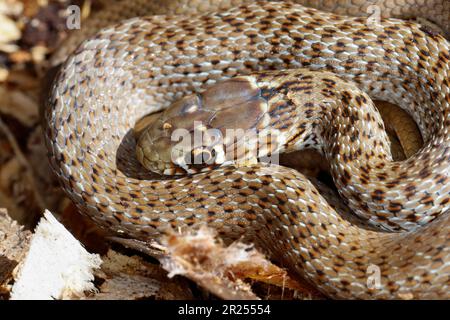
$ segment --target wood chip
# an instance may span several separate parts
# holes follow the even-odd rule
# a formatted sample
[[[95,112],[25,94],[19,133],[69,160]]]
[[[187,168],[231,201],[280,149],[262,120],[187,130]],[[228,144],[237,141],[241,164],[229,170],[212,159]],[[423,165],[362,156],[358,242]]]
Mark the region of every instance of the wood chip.
[[[38,225],[31,241],[30,249],[20,268],[17,279],[12,289],[11,299],[15,300],[28,299],[71,299],[79,297],[83,297],[85,292],[94,290],[95,288],[92,282],[94,279],[93,270],[99,268],[101,260],[98,255],[88,253],[81,245],[55,218],[49,211],[46,211],[43,218]]]
[[[18,225],[16,221],[12,220],[5,209],[0,209],[0,300],[3,295],[6,299],[9,295],[11,287],[10,283],[13,279],[14,274],[13,272],[15,268],[22,260],[28,250],[31,237],[31,232],[23,229],[22,227]]]
[[[126,256],[110,249],[108,253],[103,259],[102,269],[96,273],[97,277],[104,280],[97,293],[91,296],[90,299],[119,299],[123,300],[144,299],[150,299],[148,298],[169,300],[178,299],[193,299],[192,293],[187,282],[181,278],[168,279],[167,273],[158,265],[147,262],[142,258],[137,256]]]

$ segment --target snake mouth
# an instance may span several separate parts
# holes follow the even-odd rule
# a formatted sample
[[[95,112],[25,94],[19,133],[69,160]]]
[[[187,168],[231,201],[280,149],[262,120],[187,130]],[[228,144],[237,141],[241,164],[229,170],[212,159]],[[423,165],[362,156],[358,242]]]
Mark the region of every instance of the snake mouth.
[[[224,150],[222,145],[217,144],[209,146],[190,147],[184,148],[181,146],[174,146],[171,153],[172,157],[170,162],[166,163],[167,167],[164,171],[164,175],[171,175],[194,174],[210,171],[226,163],[224,160]]]

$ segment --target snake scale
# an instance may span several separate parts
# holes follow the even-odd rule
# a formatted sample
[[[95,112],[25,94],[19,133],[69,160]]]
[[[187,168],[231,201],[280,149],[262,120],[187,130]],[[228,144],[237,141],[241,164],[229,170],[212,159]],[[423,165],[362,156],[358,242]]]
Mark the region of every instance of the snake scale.
[[[375,26],[368,25],[366,18],[341,16],[287,2],[258,2],[227,9],[210,0],[200,12],[215,3],[214,12],[191,16],[165,15],[134,18],[103,29],[83,42],[64,63],[53,86],[46,112],[46,137],[51,163],[65,190],[81,211],[101,226],[126,237],[145,241],[157,236],[168,226],[179,227],[205,223],[213,227],[226,239],[243,239],[254,242],[282,265],[313,284],[326,295],[337,298],[397,298],[407,295],[414,298],[450,298],[450,66],[449,41],[416,23],[397,19],[383,19]],[[359,219],[349,218],[337,206],[332,206],[309,180],[293,169],[262,163],[245,166],[228,165],[192,175],[163,177],[145,170],[137,160],[133,126],[143,116],[166,108],[186,94],[194,94],[205,107],[214,108],[215,99],[221,103],[235,99],[263,114],[266,120],[251,122],[256,126],[277,128],[283,135],[278,151],[315,147],[325,154],[339,193]],[[398,105],[411,114],[421,130],[426,145],[416,154],[403,162],[392,162],[383,123],[370,98],[385,100]],[[368,270],[374,265],[380,272],[380,287],[367,286]],[[447,31],[449,11],[443,6],[437,22]],[[233,79],[203,92],[204,87],[238,75]],[[225,99],[213,98],[213,90],[221,92]],[[253,113],[240,111],[247,116]]]

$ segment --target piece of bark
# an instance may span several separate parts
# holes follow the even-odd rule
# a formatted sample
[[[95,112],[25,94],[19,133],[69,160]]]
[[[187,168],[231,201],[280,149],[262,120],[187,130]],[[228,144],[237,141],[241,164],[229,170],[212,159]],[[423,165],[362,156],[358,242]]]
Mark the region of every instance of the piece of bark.
[[[129,257],[112,250],[109,250],[107,255],[103,257],[103,261],[102,268],[96,272],[97,281],[104,280],[97,292],[89,297],[89,299],[101,300],[110,299],[130,300],[143,299],[171,300],[188,299],[193,299],[192,293],[186,280],[180,277],[172,279],[168,279],[166,271],[162,269],[159,265],[147,262],[143,258],[136,256]]]
[[[0,209],[0,297],[7,298],[11,288],[10,283],[13,279],[15,268],[25,255],[28,249],[31,236],[31,232],[23,229],[16,221],[12,220],[5,209]]]
[[[88,253],[81,245],[53,216],[49,211],[46,211],[43,218],[38,225],[32,238],[29,251],[19,268],[17,279],[12,289],[11,299],[71,299],[84,296],[85,292],[94,290],[95,288],[92,282],[94,279],[93,270],[100,267],[101,260],[98,255]]]

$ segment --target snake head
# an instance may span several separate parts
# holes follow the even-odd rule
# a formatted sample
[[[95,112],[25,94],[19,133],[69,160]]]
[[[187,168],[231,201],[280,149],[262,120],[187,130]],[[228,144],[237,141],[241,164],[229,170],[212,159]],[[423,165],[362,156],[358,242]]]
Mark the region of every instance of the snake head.
[[[151,124],[144,130],[137,142],[137,158],[145,168],[157,173],[168,175],[191,174],[210,170],[218,166],[249,158],[256,152],[255,147],[256,132],[267,111],[267,101],[261,97],[261,91],[256,85],[252,77],[237,77],[211,86],[201,94],[191,94],[173,103]]]

